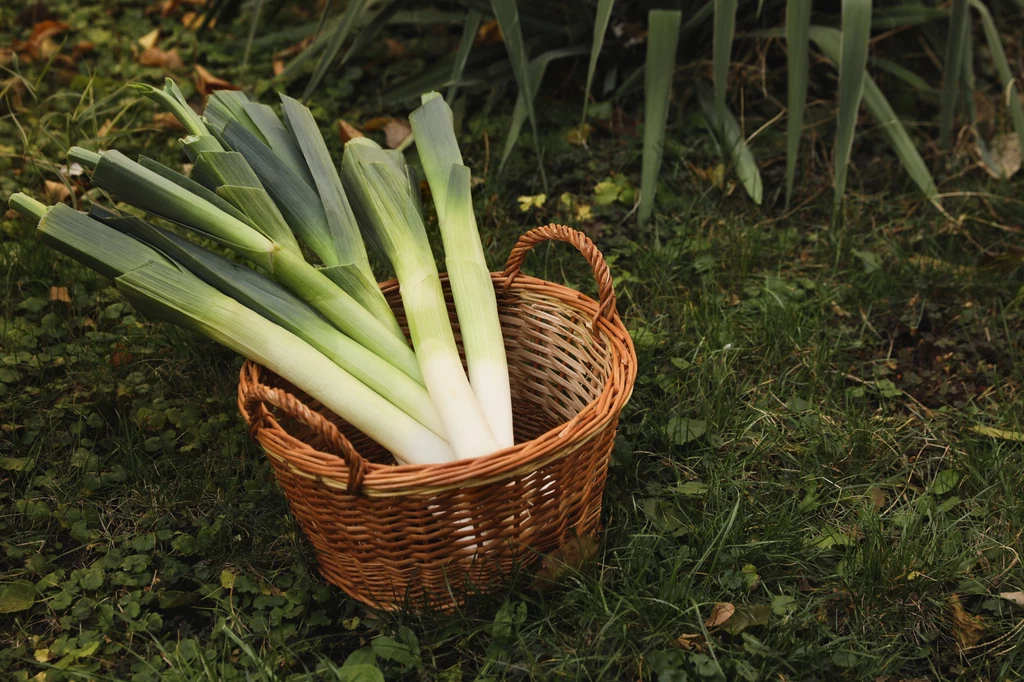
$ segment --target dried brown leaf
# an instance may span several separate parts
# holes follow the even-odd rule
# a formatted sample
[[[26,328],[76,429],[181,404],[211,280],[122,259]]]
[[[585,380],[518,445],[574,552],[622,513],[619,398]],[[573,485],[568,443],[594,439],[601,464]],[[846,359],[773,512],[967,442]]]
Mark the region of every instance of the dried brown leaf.
[[[98,131],[98,137],[102,138],[108,136],[113,130],[115,126],[115,121],[112,119],[107,119],[101,126]]]
[[[387,52],[389,57],[396,58],[404,56],[406,51],[404,45],[394,38],[386,38],[384,41]]]
[[[412,130],[410,124],[405,119],[393,119],[384,126],[385,140],[387,146],[391,149],[396,149],[402,146],[405,141],[412,135]]]
[[[95,43],[88,41],[79,41],[74,47],[72,53],[72,58],[77,59],[95,50]]]
[[[1021,607],[1024,607],[1024,592],[1018,591],[1014,592],[1002,592],[998,595],[1003,599],[1007,600]]]
[[[180,70],[184,68],[184,64],[176,48],[166,51],[160,49],[155,47],[151,47],[144,50],[138,57],[138,63],[142,66],[163,68],[169,70]]]
[[[391,149],[397,149],[412,133],[411,127],[407,120],[388,117],[374,117],[363,123],[362,130],[369,132],[380,130],[384,132],[387,146]]]
[[[155,47],[160,35],[160,31],[157,27],[137,40],[138,44],[145,50]]]
[[[1010,178],[1021,169],[1022,156],[1019,138],[1015,132],[994,136],[989,149],[989,158],[993,165],[982,161],[981,166],[993,179]],[[977,156],[981,159],[981,148],[976,144],[974,149]]]
[[[725,602],[721,602],[715,604],[708,618],[705,623],[705,627],[710,628],[721,626],[725,623],[733,616],[736,611],[736,607],[731,603]]]
[[[550,588],[569,572],[576,570],[594,558],[597,554],[599,542],[596,535],[587,535],[573,538],[556,550],[545,556],[531,584],[531,589],[541,592]]]
[[[954,593],[949,600],[953,615],[953,631],[960,649],[968,649],[978,644],[983,638],[987,629],[981,617],[968,614],[962,605],[958,596]]]
[[[175,115],[171,112],[158,112],[153,114],[152,121],[156,127],[169,130],[180,129],[185,129]]]
[[[676,640],[677,645],[685,650],[703,653],[707,647],[706,639],[702,633],[693,633],[691,634],[681,634]]]
[[[226,80],[215,76],[202,66],[198,64],[194,66],[196,86],[198,91],[205,97],[214,91],[223,89],[230,90],[239,90],[240,88]]]
[[[501,31],[497,21],[492,19],[488,21],[483,22],[478,29],[474,44],[478,46],[488,45],[500,43],[503,39]]]
[[[339,118],[338,120],[339,134],[342,144],[347,143],[349,140],[360,137],[364,137],[363,133],[343,119]]]
[[[203,14],[193,11],[188,11],[181,15],[181,22],[184,27],[191,30],[198,29],[202,22],[203,18]],[[213,28],[217,25],[217,20],[214,16],[207,24],[208,28]]]
[[[59,46],[53,41],[53,37],[67,31],[71,27],[67,23],[54,20],[44,20],[35,24],[29,38],[24,41],[15,41],[13,48],[27,61],[41,59],[46,60],[55,53]]]
[[[51,286],[50,290],[49,299],[52,302],[62,302],[68,304],[72,303],[71,302],[69,291],[67,287]]]
[[[50,180],[44,180],[44,190],[43,195],[46,203],[49,204],[61,203],[71,196],[71,191],[64,183]]]

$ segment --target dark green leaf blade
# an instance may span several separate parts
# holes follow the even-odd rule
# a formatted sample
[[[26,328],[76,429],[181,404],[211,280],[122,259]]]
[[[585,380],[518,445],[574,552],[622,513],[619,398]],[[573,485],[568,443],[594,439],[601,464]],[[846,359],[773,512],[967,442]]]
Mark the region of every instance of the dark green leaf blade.
[[[713,0],[713,64],[714,86],[714,104],[716,112],[716,119],[724,121],[725,115],[728,73],[735,30],[737,0]]]
[[[956,103],[959,99],[965,43],[965,30],[971,30],[965,24],[969,23],[968,0],[952,0],[952,10],[949,21],[943,67],[943,82],[940,106],[940,130],[939,140],[940,148],[947,149],[949,145]]]
[[[842,23],[839,68],[839,102],[835,151],[835,186],[834,207],[838,211],[846,187],[849,163],[858,115],[864,92],[864,84],[867,77],[867,61],[871,27],[871,0],[842,0]]]
[[[599,0],[595,16],[594,27],[584,94],[584,101],[581,119],[581,123],[586,121],[592,84],[600,54],[603,46],[605,34],[607,29],[614,4],[614,0]]]
[[[450,105],[454,100],[458,85],[468,61],[483,15],[477,9],[470,9],[467,13],[462,33],[452,68],[449,88],[446,97]]]
[[[787,66],[787,85],[788,91],[787,110],[786,179],[785,205],[789,205],[794,188],[796,167],[799,151],[809,78],[809,32],[812,4],[811,0],[788,0],[786,12]]]
[[[645,99],[644,132],[640,202],[638,210],[638,225],[643,226],[649,218],[653,210],[658,174],[661,166],[665,133],[671,96],[672,84],[676,62],[676,52],[682,13],[678,11],[653,10],[648,13],[648,40],[645,71]]]

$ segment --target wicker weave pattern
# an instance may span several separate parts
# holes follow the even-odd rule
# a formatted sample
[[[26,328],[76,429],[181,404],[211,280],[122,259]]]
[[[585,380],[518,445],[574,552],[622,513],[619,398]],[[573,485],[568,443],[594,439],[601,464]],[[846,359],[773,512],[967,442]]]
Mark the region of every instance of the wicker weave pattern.
[[[461,602],[469,582],[479,591],[500,583],[517,561],[528,564],[574,537],[597,530],[608,461],[620,411],[632,391],[637,361],[630,337],[616,314],[610,275],[599,251],[584,234],[553,224],[527,232],[512,251],[505,273],[492,273],[509,363],[517,445],[489,456],[438,465],[398,466],[384,449],[272,373],[248,361],[243,368],[239,388],[239,409],[268,455],[295,516],[314,547],[324,577],[365,604],[386,609],[430,605],[447,609]],[[571,243],[591,262],[599,285],[599,303],[567,287],[518,274],[523,260],[531,247],[550,238]],[[397,282],[384,283],[381,287],[404,328]],[[441,277],[458,341],[458,327],[446,277]]]

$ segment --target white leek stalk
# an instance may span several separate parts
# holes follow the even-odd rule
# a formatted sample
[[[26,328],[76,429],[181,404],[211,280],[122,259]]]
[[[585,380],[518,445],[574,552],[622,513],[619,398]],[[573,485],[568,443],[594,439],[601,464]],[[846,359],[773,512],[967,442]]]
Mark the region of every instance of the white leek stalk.
[[[514,443],[510,385],[507,361],[494,290],[481,242],[472,204],[470,170],[464,165],[454,132],[451,110],[437,92],[423,95],[423,105],[409,116],[419,155],[435,202],[445,253],[445,260],[459,321],[471,385],[499,447],[511,447]]]
[[[117,277],[116,286],[137,309],[196,331],[267,368],[297,386],[391,452],[400,461],[407,464],[430,464],[451,461],[454,455],[448,443],[349,374],[296,335],[273,323],[189,274],[160,264],[150,264]]]
[[[427,389],[438,411],[457,457],[464,458],[486,455],[498,449],[497,445],[467,378],[455,342],[437,270],[421,217],[408,191],[408,178],[397,159],[366,138],[358,138],[347,143],[342,165],[342,179],[360,224],[395,268],[417,360]]]

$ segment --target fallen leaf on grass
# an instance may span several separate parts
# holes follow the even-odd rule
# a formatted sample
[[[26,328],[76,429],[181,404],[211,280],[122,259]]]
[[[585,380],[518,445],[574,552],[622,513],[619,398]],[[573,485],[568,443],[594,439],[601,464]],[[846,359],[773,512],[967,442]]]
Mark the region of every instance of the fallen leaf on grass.
[[[56,181],[44,180],[44,191],[43,193],[46,204],[51,204],[60,203],[71,196],[71,191],[64,183]]]
[[[973,647],[981,641],[987,629],[981,617],[968,614],[962,605],[958,596],[954,593],[949,600],[953,614],[953,628],[956,639],[960,648],[965,649]]]
[[[404,144],[407,138],[412,135],[412,130],[410,124],[406,120],[388,117],[376,117],[365,122],[362,127],[366,131],[374,131],[381,130],[384,132],[386,145],[391,149],[396,149]]]
[[[196,86],[198,91],[205,97],[217,90],[239,90],[239,87],[224,79],[215,76],[202,66],[198,64],[194,66]]]
[[[363,133],[343,119],[339,118],[337,122],[339,129],[339,135],[342,143],[345,144],[350,140],[355,138],[364,137]]]
[[[527,212],[534,208],[542,208],[547,200],[547,195],[543,193],[536,195],[522,195],[517,198],[521,212]]]
[[[390,57],[397,58],[404,56],[406,51],[404,46],[397,40],[393,38],[385,38],[384,42],[387,52]]]
[[[137,40],[138,44],[145,50],[155,46],[159,38],[160,30],[158,29],[154,29]]]
[[[73,47],[72,59],[76,60],[85,55],[95,50],[95,43],[88,41],[80,41]]]
[[[138,56],[138,63],[142,66],[163,68],[169,70],[180,70],[184,68],[184,64],[176,48],[166,51],[156,47],[148,47]]]
[[[188,11],[181,15],[181,24],[187,29],[198,29],[203,20],[203,15],[194,11]],[[207,28],[215,28],[217,23],[216,16],[207,22]]]
[[[60,47],[52,38],[70,29],[69,24],[53,20],[44,20],[35,24],[29,38],[24,41],[15,41],[13,49],[28,61],[40,59],[45,60],[52,56]]]
[[[715,604],[708,618],[705,623],[705,627],[710,628],[717,627],[727,622],[736,612],[736,607],[731,603],[725,602],[721,602]]]
[[[598,549],[599,542],[596,535],[585,535],[571,539],[556,550],[545,556],[531,584],[531,589],[541,592],[550,588],[569,572],[577,570],[596,556]]]
[[[721,626],[723,630],[733,635],[738,635],[750,626],[757,626],[766,625],[769,621],[772,611],[772,607],[762,604],[752,604],[738,607],[732,617]]]
[[[995,136],[992,141],[987,155],[983,154],[980,146],[975,145],[974,150],[982,161],[981,166],[992,178],[997,179],[1010,178],[1019,171],[1021,167],[1022,157],[1019,138],[1016,133],[1008,133]]]
[[[280,75],[286,69],[286,60],[297,55],[302,52],[313,42],[314,36],[310,35],[294,45],[275,52],[272,56],[272,67],[275,77]]]
[[[169,130],[178,129],[185,129],[175,115],[171,112],[158,112],[153,114],[152,121],[156,127]]]
[[[474,43],[477,46],[490,45],[502,42],[503,38],[500,28],[496,20],[490,20],[482,23],[479,28]]]
[[[702,653],[706,650],[706,639],[702,633],[694,633],[692,634],[681,634],[676,640],[677,645],[683,649],[688,651],[692,651]]]
[[[70,305],[71,301],[69,291],[67,287],[51,286],[50,291],[49,300],[52,302],[59,301]]]
[[[1007,600],[1023,608],[1024,608],[1024,592],[1018,591],[1014,592],[1002,592],[998,595],[1003,599]]]
[[[111,365],[118,367],[131,363],[135,357],[132,354],[124,350],[124,348],[121,344],[117,344],[112,351],[111,356]]]

